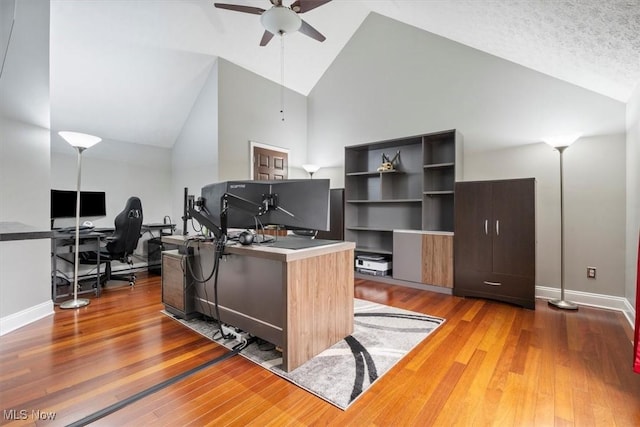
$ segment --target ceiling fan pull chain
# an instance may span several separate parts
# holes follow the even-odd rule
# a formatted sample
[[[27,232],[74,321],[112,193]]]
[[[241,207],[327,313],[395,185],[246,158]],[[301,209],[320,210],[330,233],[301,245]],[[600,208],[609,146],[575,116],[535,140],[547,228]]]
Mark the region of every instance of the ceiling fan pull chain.
[[[281,120],[284,121],[285,120],[284,111],[284,34],[280,33],[281,43],[281,96],[281,111],[280,109],[281,116]]]

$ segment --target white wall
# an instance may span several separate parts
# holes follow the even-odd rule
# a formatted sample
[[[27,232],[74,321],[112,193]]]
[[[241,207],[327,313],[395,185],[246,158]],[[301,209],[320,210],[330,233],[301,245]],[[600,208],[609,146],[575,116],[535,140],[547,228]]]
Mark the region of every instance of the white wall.
[[[122,211],[128,198],[135,195],[142,200],[144,223],[162,223],[165,215],[171,215],[171,149],[105,139],[96,145],[84,151],[82,155],[82,166],[81,189],[85,191],[104,191],[106,199],[106,216],[97,218],[85,218],[92,221],[96,227],[113,227],[115,216]],[[75,191],[77,184],[77,152],[57,134],[51,133],[51,175],[50,188]],[[55,227],[75,226],[75,218],[55,220]]]
[[[640,83],[639,81],[627,105],[626,118],[627,129],[626,148],[626,168],[627,172],[626,189],[627,204],[626,219],[626,269],[625,292],[627,298],[636,311],[637,317],[636,294],[636,287],[638,247],[638,240],[640,236]]]
[[[289,178],[309,178],[301,166],[307,162],[307,97],[290,90],[285,90],[285,120],[281,121],[280,108],[280,85],[220,58],[219,63],[219,157],[221,161],[219,167],[219,177],[221,181],[239,179],[250,179],[250,141],[257,142],[291,150],[289,154]]]
[[[568,186],[568,214],[575,216],[567,233],[567,240],[574,249],[567,261],[570,266],[567,289],[624,296],[624,221],[625,209],[624,156],[625,104],[515,64],[376,14],[370,14],[309,95],[309,155],[323,167],[317,177],[331,177],[333,187],[343,186],[344,146],[455,128],[464,136],[464,179],[500,179],[532,176],[537,179],[537,232],[538,236],[537,285],[559,287],[559,178],[557,153],[541,143],[543,137],[579,132],[586,136],[566,152]],[[598,280],[586,282],[586,265],[598,267]],[[591,227],[585,234],[584,225]]]
[[[179,229],[183,228],[182,220],[184,200],[184,187],[188,188],[190,194],[196,196],[200,195],[200,189],[205,185],[218,181],[218,87],[219,83],[218,60],[211,64],[208,76],[172,150],[172,217]],[[193,234],[192,225],[187,225],[188,231]]]
[[[308,178],[301,165],[307,162],[306,152],[307,118],[306,97],[289,90],[285,91],[285,122],[280,119],[280,86],[221,58],[213,64],[208,78],[173,148],[173,187],[172,194],[174,219],[182,226],[181,218],[183,209],[184,188],[188,187],[190,195],[199,196],[203,186],[214,182],[237,179],[250,179],[250,140],[290,150],[289,159],[289,178]],[[194,230],[188,225],[188,233],[193,234]]]
[[[7,51],[5,66],[0,82],[0,221],[20,222],[42,229],[49,229],[49,178],[50,174],[49,123],[49,2],[25,2],[17,1],[15,13],[16,19],[11,42]],[[0,242],[0,335],[52,312],[50,268],[50,239]],[[3,25],[8,21],[3,17]]]

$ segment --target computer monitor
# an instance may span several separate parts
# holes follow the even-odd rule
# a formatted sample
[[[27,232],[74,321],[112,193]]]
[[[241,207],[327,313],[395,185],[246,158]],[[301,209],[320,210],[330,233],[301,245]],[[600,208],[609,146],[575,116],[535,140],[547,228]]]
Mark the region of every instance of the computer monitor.
[[[76,204],[77,192],[70,190],[61,190],[51,189],[51,219],[62,218],[72,218],[76,216]],[[106,216],[106,211],[105,192],[89,191],[82,191],[80,197],[80,217],[93,217]]]
[[[223,195],[226,200],[226,228],[255,228],[264,225],[279,225],[291,229],[329,230],[329,180],[325,179],[309,180],[302,180],[242,181],[231,181],[209,184],[201,189],[202,204],[214,222],[223,227],[221,215],[224,211]]]

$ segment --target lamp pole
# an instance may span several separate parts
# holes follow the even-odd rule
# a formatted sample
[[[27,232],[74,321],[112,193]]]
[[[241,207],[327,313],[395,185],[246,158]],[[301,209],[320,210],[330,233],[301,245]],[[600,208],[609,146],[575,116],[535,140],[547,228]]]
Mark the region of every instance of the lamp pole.
[[[79,253],[79,225],[80,217],[81,173],[82,153],[85,148],[76,146],[77,156],[77,187],[75,229],[75,248],[74,253],[75,257],[74,262],[74,299],[66,301],[60,304],[60,308],[66,309],[83,307],[84,306],[89,305],[90,301],[87,299],[80,299],[77,297],[78,285],[78,275]]]
[[[565,224],[564,213],[563,168],[563,152],[569,145],[564,146],[559,146],[553,147],[559,152],[560,162],[560,203],[561,225],[560,229],[561,245],[561,252],[560,256],[561,262],[561,275],[560,298],[558,299],[549,300],[548,303],[558,308],[570,310],[578,310],[578,305],[572,302],[565,300],[565,281],[566,277],[564,260],[565,256],[564,228]]]
[[[101,141],[101,138],[85,134],[74,132],[59,132],[59,135],[62,137],[76,149],[77,153],[77,185],[76,206],[75,239],[75,246],[74,250],[75,254],[74,271],[74,296],[73,300],[64,301],[59,307],[63,309],[79,308],[89,305],[90,301],[87,299],[81,299],[77,298],[78,286],[79,244],[80,201],[81,197],[81,178],[82,152],[86,149]]]

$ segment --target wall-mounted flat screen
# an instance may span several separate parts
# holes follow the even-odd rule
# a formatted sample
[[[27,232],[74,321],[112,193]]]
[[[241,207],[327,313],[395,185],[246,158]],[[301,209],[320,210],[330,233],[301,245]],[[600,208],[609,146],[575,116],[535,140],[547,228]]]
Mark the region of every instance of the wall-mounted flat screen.
[[[76,214],[76,202],[77,192],[69,190],[59,190],[51,189],[51,218],[73,218]],[[80,199],[80,217],[93,217],[106,216],[106,201],[105,192],[87,191],[82,191]]]

